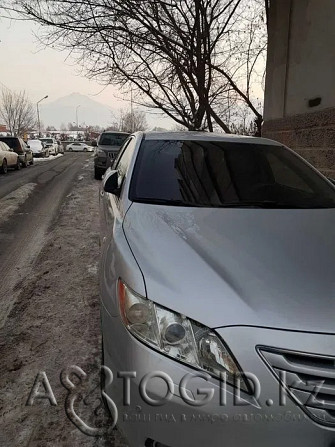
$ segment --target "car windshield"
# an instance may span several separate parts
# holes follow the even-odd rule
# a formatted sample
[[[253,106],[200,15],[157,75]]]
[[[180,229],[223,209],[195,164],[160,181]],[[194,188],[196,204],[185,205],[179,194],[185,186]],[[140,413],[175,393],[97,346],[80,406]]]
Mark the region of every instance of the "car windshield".
[[[0,137],[0,141],[5,142],[11,149],[15,150],[19,148],[20,147],[18,139],[14,138],[6,137]]]
[[[51,143],[52,145],[53,141],[52,139],[48,139],[44,138],[46,139],[42,139],[40,140],[46,143]]]
[[[106,133],[102,134],[99,141],[99,145],[117,146],[121,146],[125,140],[128,136],[128,134],[127,134]]]
[[[42,146],[42,145],[41,141],[37,140],[28,140],[27,144],[32,148],[41,148]]]
[[[147,140],[142,143],[136,163],[130,190],[130,200],[141,202],[181,206],[277,208],[335,208],[335,188],[291,151],[281,146],[272,145],[210,141]]]

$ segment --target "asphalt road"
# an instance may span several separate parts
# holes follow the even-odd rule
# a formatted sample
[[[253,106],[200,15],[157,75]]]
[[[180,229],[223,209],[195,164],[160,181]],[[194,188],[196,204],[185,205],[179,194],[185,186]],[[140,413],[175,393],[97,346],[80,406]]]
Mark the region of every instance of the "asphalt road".
[[[66,154],[65,156],[50,160],[42,159],[31,166],[20,171],[11,171],[6,175],[0,175],[0,256],[1,276],[6,279],[0,290],[0,328],[2,327],[15,301],[20,282],[27,276],[34,260],[43,246],[45,238],[62,203],[68,192],[72,187],[78,174],[90,157],[83,154]]]
[[[117,430],[110,430],[111,422],[101,400],[100,385],[101,345],[98,282],[99,240],[98,194],[100,182],[93,179],[93,159],[91,154],[74,153],[50,160],[41,160],[31,167],[0,176],[0,402],[0,445],[8,447],[47,447],[70,446],[96,447],[101,446],[128,447]]]

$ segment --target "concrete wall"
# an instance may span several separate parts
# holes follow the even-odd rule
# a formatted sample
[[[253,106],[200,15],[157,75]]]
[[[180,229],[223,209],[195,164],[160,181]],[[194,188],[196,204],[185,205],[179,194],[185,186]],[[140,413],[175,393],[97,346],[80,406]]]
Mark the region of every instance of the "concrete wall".
[[[269,27],[269,42],[265,99],[263,135],[280,141],[294,149],[328,175],[335,177],[335,0],[271,0]]]

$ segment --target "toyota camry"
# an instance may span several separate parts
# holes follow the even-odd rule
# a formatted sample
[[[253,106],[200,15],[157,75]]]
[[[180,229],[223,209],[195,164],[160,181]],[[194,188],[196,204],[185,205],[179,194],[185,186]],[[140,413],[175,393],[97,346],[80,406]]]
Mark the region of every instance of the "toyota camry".
[[[277,142],[265,139],[198,132],[154,133],[139,132],[127,138],[103,180],[100,195],[102,256],[100,272],[103,361],[108,374],[103,387],[103,394],[116,422],[131,446],[192,447],[253,446],[262,447],[330,447],[335,440],[335,189],[333,183],[290,149]]]

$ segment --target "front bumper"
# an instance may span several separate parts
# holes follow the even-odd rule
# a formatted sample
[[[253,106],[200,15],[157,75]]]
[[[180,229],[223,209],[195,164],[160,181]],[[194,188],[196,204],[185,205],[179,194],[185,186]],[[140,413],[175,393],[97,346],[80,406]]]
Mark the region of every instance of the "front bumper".
[[[26,162],[25,161],[25,157],[26,158],[25,154],[18,154],[19,161],[22,163]]]
[[[103,156],[95,155],[94,159],[94,163],[95,167],[101,170],[107,170],[112,164],[117,156],[118,152],[112,151],[105,151],[106,155],[107,156]]]
[[[151,440],[169,447],[220,447],[225,445],[235,447],[246,446],[269,447],[330,447],[335,445],[335,430],[316,423],[288,396],[284,405],[280,401],[280,385],[257,351],[257,346],[264,345],[280,348],[288,348],[298,351],[320,352],[325,355],[334,355],[335,336],[298,333],[267,329],[239,327],[221,329],[217,330],[233,352],[244,371],[251,373],[260,380],[260,397],[256,399],[241,392],[241,400],[235,397],[234,388],[227,384],[225,394],[220,387],[219,381],[213,378],[207,382],[196,376],[196,371],[153,350],[137,340],[126,330],[118,317],[111,317],[102,304],[102,325],[104,345],[104,364],[113,371],[114,379],[106,391],[118,408],[118,425],[128,439],[130,446],[139,447],[151,444]],[[141,397],[139,390],[140,386],[147,374],[155,371],[162,371],[172,379],[174,386],[173,397],[166,403],[163,398],[166,394],[167,386],[163,380],[155,377],[147,381],[146,390],[148,396],[157,400],[162,400],[163,406],[153,406]],[[192,378],[188,381],[186,393],[190,401],[197,399],[201,400],[205,396],[198,393],[198,389],[214,389],[212,400],[201,407],[185,402],[180,393],[179,384],[184,375],[190,373]],[[137,377],[130,379],[130,405],[125,405],[123,379],[116,376],[119,371],[135,372]]]
[[[111,164],[109,159],[108,158],[104,158],[96,157],[94,159],[94,164],[95,168],[106,171],[110,165]]]

